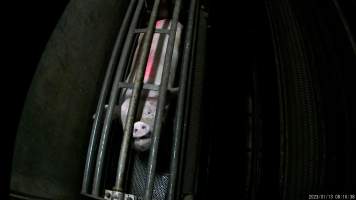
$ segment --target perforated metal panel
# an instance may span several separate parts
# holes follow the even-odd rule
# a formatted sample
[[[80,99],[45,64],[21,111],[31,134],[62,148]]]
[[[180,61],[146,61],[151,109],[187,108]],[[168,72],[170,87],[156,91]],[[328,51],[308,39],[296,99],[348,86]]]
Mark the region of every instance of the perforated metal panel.
[[[135,155],[133,167],[132,178],[130,184],[130,193],[142,198],[144,194],[147,180],[147,174],[148,170],[147,166],[148,160],[147,155]],[[167,191],[169,175],[170,174],[157,172],[154,180],[153,195],[153,199],[156,200],[164,200],[167,194]]]

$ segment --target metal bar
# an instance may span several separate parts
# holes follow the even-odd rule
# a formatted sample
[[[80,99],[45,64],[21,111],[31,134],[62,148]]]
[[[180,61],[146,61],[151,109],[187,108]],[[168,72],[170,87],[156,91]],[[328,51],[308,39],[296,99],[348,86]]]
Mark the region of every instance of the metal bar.
[[[172,149],[170,171],[170,176],[168,188],[168,200],[173,200],[174,198],[176,186],[177,172],[180,148],[182,133],[183,119],[184,113],[183,113],[185,101],[185,95],[187,84],[189,61],[190,56],[193,31],[194,23],[194,19],[196,8],[196,0],[191,0],[190,4],[188,20],[186,31],[186,37],[184,45],[183,55],[182,68],[180,78],[180,88],[179,92],[178,99],[176,114],[176,122],[174,128]]]
[[[113,87],[111,91],[109,103],[108,108],[106,113],[102,131],[98,154],[96,162],[96,166],[94,176],[92,193],[95,195],[99,194],[100,185],[103,167],[103,163],[105,155],[105,151],[108,137],[108,132],[109,134],[112,118],[113,112],[115,104],[116,103],[119,90],[119,82],[121,81],[125,66],[127,65],[128,56],[133,43],[134,34],[133,33],[137,25],[143,5],[144,0],[139,0],[132,20],[130,26],[126,40],[121,54],[120,59],[117,70],[115,76]]]
[[[170,70],[169,81],[168,86],[168,90],[172,93],[177,93],[179,89],[178,87],[174,87],[175,76],[176,72],[177,65],[174,65]]]
[[[338,0],[332,0],[342,22],[344,26],[345,31],[350,41],[354,54],[356,55],[356,44],[355,39],[350,28],[349,24],[346,19],[342,11],[338,2]]]
[[[157,115],[155,121],[152,141],[152,145],[149,152],[148,173],[147,182],[144,197],[145,200],[151,200],[152,198],[153,187],[157,161],[157,153],[159,144],[160,134],[162,126],[163,117],[167,91],[169,79],[171,63],[174,47],[176,33],[178,21],[181,5],[182,0],[176,0],[171,25],[168,44],[167,47],[167,51],[165,57],[164,65],[163,74],[159,95],[157,111]]]
[[[175,194],[173,194],[174,196],[179,198],[179,192],[181,192],[186,193],[185,188],[186,179],[184,170],[186,167],[184,162],[180,163],[179,161],[186,161],[186,157],[185,156],[186,152],[185,151],[189,144],[188,144],[187,140],[189,137],[187,132],[189,129],[188,123],[189,111],[191,106],[185,105],[184,112],[182,131],[181,141],[185,141],[180,144],[181,151],[180,151],[177,159],[178,159],[177,173],[182,172],[182,176],[177,176],[176,179]],[[193,67],[188,67],[188,75],[186,83],[187,85],[185,97],[185,102],[187,102],[191,100],[193,95],[192,94],[191,89],[187,87],[193,86],[192,85],[194,77],[193,74],[194,62],[193,57],[189,60],[188,65]],[[195,41],[196,41],[197,37],[197,31],[198,16],[198,12],[196,12],[194,16],[193,32],[192,41]],[[194,51],[196,45],[195,42],[191,42],[191,51]],[[197,0],[197,4],[199,5],[199,1]],[[193,56],[192,52],[189,56]],[[181,184],[176,184],[179,183]]]
[[[85,193],[81,193],[81,195],[85,196],[91,199],[102,200],[106,200],[104,198],[94,195]]]
[[[169,32],[169,29],[155,29],[155,31],[153,32],[158,33],[165,34],[169,34],[170,30]],[[147,32],[147,29],[143,28],[145,29],[135,29],[135,33],[143,33]]]
[[[143,88],[141,89],[150,90],[159,91],[159,85],[151,84],[143,84]],[[120,82],[119,85],[120,88],[125,88],[132,89],[134,88],[134,84],[124,82]]]
[[[87,193],[89,189],[89,182],[93,169],[93,165],[95,157],[94,152],[98,141],[98,137],[99,129],[100,124],[104,108],[105,100],[106,99],[109,87],[109,83],[111,82],[113,73],[114,71],[114,67],[117,63],[119,54],[122,47],[124,37],[126,33],[136,0],[132,0],[129,6],[124,18],[116,39],[108,66],[102,87],[98,103],[94,120],[92,127],[91,135],[89,143],[84,172],[81,193]]]
[[[160,0],[155,0],[152,11],[149,21],[146,34],[145,34],[142,49],[142,53],[139,58],[138,63],[136,74],[134,82],[134,87],[128,111],[125,127],[124,134],[121,147],[116,179],[115,185],[113,189],[119,191],[123,191],[123,187],[125,170],[130,139],[138,106],[139,99],[143,84],[144,74],[146,65],[154,33],[155,23],[157,17]]]
[[[172,93],[172,94],[176,94],[179,90],[179,87],[170,87],[169,85],[168,90],[168,91]]]

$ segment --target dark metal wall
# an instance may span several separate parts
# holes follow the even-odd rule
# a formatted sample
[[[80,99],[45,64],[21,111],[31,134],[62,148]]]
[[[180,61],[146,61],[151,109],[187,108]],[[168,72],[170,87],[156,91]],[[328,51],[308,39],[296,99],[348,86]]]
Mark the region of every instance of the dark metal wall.
[[[17,134],[13,159],[11,181],[11,190],[15,193],[22,193],[41,197],[59,199],[75,199],[79,196],[80,184],[82,176],[91,121],[91,117],[94,111],[101,82],[112,46],[126,6],[126,2],[115,0],[97,1],[93,0],[89,1],[73,0],[68,5],[51,36],[47,44],[40,61],[27,96]]]
[[[3,4],[2,21],[3,26],[2,31],[2,67],[1,91],[10,98],[1,98],[1,101],[4,106],[2,110],[4,116],[6,116],[6,123],[3,124],[3,129],[6,133],[0,143],[1,149],[0,157],[1,161],[0,180],[0,198],[5,199],[8,195],[12,157],[15,137],[23,106],[31,81],[39,60],[47,42],[53,30],[64,10],[69,0],[56,0],[52,1],[42,1],[30,2],[26,1],[8,2]]]

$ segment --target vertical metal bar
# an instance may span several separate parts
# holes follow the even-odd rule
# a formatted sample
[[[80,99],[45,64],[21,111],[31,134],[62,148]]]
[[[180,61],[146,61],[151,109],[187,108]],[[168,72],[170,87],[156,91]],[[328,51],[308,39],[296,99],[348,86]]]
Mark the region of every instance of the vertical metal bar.
[[[356,55],[356,43],[353,35],[350,29],[349,23],[347,21],[342,11],[338,2],[338,0],[332,0],[333,4],[334,2],[334,6],[335,6],[341,20],[344,26],[345,31],[350,41],[354,54]]]
[[[98,103],[94,120],[92,127],[91,135],[89,143],[84,172],[81,193],[87,193],[89,189],[89,182],[93,169],[93,165],[95,157],[94,154],[95,148],[97,144],[98,140],[98,134],[101,120],[104,108],[105,100],[106,99],[109,87],[109,84],[111,81],[114,70],[114,68],[117,63],[120,51],[122,47],[124,37],[126,33],[133,10],[135,4],[137,0],[132,0],[129,6],[124,18],[116,39],[111,56],[106,73],[102,87]]]
[[[143,5],[144,0],[139,0],[132,20],[130,26],[128,33],[128,37],[126,39],[120,58],[113,85],[110,96],[109,104],[106,113],[101,136],[97,159],[96,162],[96,166],[94,176],[92,193],[95,195],[99,194],[100,185],[103,167],[103,164],[108,136],[110,129],[114,107],[117,100],[119,89],[119,82],[121,81],[125,66],[126,66],[129,55],[128,57],[133,41],[134,31],[137,25]]]
[[[168,44],[167,47],[167,53],[166,51],[162,80],[160,88],[158,103],[157,111],[157,115],[155,120],[154,131],[152,141],[152,145],[150,149],[148,168],[148,175],[145,193],[144,198],[146,200],[150,200],[152,197],[153,187],[156,167],[157,159],[157,154],[163,118],[163,113],[165,105],[167,89],[168,88],[169,76],[170,69],[176,34],[177,27],[180,10],[182,0],[176,0],[171,25]]]
[[[145,34],[142,48],[142,52],[139,58],[138,63],[137,69],[134,82],[134,86],[131,98],[126,121],[123,139],[122,142],[118,164],[116,180],[113,190],[123,191],[123,187],[125,170],[130,139],[131,139],[131,136],[135,118],[139,101],[140,94],[143,86],[143,81],[145,69],[154,33],[155,23],[157,16],[160,0],[155,0],[154,3],[148,25],[147,30]]]
[[[184,45],[183,55],[182,68],[180,78],[180,87],[176,112],[176,122],[174,126],[174,132],[172,149],[170,171],[170,176],[168,190],[168,200],[173,200],[174,198],[177,174],[178,162],[182,132],[183,119],[184,113],[183,114],[185,99],[185,95],[187,84],[189,61],[190,56],[194,22],[194,18],[196,9],[196,0],[191,0],[189,10],[188,22],[186,28],[186,37]]]

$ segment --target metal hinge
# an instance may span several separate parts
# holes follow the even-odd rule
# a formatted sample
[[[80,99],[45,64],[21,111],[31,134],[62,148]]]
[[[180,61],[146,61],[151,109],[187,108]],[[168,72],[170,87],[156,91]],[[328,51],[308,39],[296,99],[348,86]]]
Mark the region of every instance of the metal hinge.
[[[138,199],[135,195],[122,193],[123,192],[109,190],[105,190],[105,194],[104,199],[107,200],[138,200]]]

